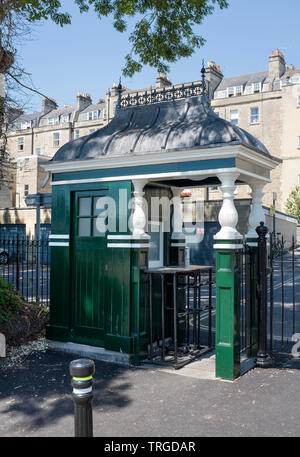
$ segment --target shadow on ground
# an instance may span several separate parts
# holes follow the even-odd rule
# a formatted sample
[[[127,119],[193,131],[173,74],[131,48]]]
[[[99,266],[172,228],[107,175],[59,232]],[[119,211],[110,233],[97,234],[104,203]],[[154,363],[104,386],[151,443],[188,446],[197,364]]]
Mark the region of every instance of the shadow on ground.
[[[69,363],[77,357],[62,355],[48,350],[46,353],[31,355],[19,368],[0,369],[0,376],[1,382],[0,393],[1,417],[17,417],[15,426],[29,430],[57,423],[65,416],[69,416],[73,421],[73,408],[71,380],[69,373]],[[100,406],[105,411],[106,409],[113,410],[126,407],[131,401],[125,393],[132,386],[125,379],[128,368],[97,361],[95,361],[96,369],[94,381],[94,387],[98,393],[97,398],[94,398],[93,404],[95,408]]]

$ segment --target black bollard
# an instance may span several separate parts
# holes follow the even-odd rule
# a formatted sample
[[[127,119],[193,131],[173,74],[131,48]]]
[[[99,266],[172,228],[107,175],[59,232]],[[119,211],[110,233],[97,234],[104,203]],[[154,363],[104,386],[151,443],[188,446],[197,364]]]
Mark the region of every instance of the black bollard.
[[[274,361],[267,352],[267,251],[266,236],[268,232],[268,229],[262,221],[256,229],[258,236],[258,278],[257,291],[258,313],[258,349],[256,361],[256,365],[260,367],[270,367]]]
[[[93,375],[95,371],[95,365],[93,361],[88,359],[78,359],[71,362],[69,367],[72,378],[72,383],[73,391],[72,395],[74,402],[74,417],[75,437],[92,437],[93,435],[92,403],[93,397],[92,389],[93,379]]]

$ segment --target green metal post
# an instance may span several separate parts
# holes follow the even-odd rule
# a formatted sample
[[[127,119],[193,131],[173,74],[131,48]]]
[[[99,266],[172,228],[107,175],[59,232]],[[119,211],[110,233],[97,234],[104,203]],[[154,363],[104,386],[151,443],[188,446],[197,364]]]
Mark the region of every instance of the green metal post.
[[[216,258],[216,377],[229,380],[233,380],[240,375],[240,291],[241,269],[241,253],[242,245],[240,240],[215,240]]]

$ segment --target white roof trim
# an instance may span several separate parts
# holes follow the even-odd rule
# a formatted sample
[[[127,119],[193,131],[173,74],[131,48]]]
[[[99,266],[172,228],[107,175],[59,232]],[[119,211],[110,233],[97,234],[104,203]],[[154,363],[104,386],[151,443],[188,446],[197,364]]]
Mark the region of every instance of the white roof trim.
[[[155,173],[151,174],[135,175],[111,176],[99,178],[93,178],[79,179],[69,180],[55,181],[51,183],[52,186],[61,185],[91,183],[101,182],[118,181],[124,181],[139,180],[144,179],[153,180],[170,179],[170,186],[171,184],[171,180],[180,177],[187,177],[185,178],[203,176],[207,177],[211,176],[215,176],[220,173],[228,172],[228,170],[239,173],[249,179],[249,181],[252,179],[263,181],[266,183],[272,182],[269,178],[263,177],[255,174],[235,167],[227,168],[205,170],[197,170],[181,172]]]
[[[195,161],[199,161],[212,159],[229,158],[234,158],[239,157],[269,169],[275,168],[278,164],[277,160],[271,157],[266,156],[242,145],[232,145],[230,146],[223,146],[214,148],[168,151],[142,154],[136,155],[134,154],[126,156],[109,157],[101,157],[96,159],[67,161],[61,162],[48,162],[41,165],[46,171],[51,171],[57,173],[61,172],[112,168],[120,168],[134,166],[149,165],[178,162]]]

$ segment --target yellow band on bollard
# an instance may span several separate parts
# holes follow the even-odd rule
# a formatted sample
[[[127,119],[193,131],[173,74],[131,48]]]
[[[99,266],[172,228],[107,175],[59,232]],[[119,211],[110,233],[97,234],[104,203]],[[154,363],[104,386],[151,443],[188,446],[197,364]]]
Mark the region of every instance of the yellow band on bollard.
[[[77,377],[73,377],[73,380],[78,381],[87,381],[92,379],[92,376],[88,376],[90,377],[82,377],[84,378]]]

